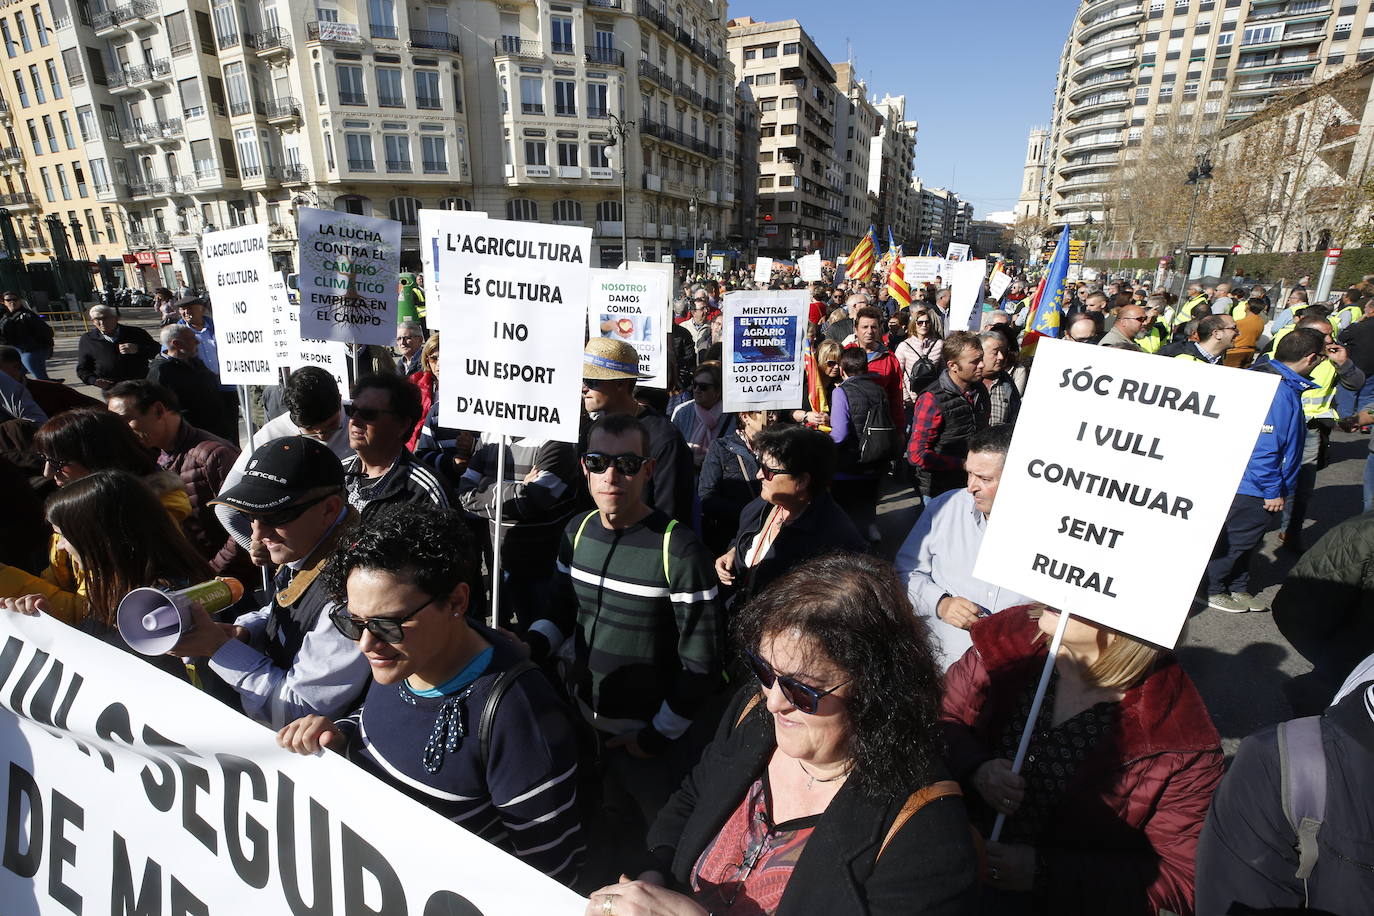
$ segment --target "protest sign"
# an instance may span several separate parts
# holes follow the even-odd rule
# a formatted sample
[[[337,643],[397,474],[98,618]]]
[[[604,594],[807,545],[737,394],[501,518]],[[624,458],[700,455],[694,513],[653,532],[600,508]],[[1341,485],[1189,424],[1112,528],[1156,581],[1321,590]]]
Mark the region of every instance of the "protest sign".
[[[950,242],[948,246],[945,260],[949,262],[959,262],[966,261],[970,258],[971,247],[967,244]]]
[[[591,269],[591,290],[588,305],[588,334],[592,337],[605,337],[626,341],[634,346],[639,356],[639,372],[646,377],[640,384],[657,388],[667,388],[667,366],[666,343],[671,328],[667,298],[667,284],[661,271],[639,270]]]
[[[991,516],[973,575],[1158,645],[1170,647],[1175,643],[1273,397],[1278,377],[1042,337]],[[1163,550],[1170,559],[1167,577],[1148,559]]]
[[[941,273],[942,259],[934,257],[905,257],[903,260],[904,276],[908,283],[914,286],[916,284],[934,283],[936,278]]]
[[[270,334],[275,369],[290,368],[292,364],[291,355],[297,332],[293,326],[297,324],[296,307],[291,301],[287,285],[287,273],[275,271],[269,283],[270,313],[271,317]]]
[[[452,211],[422,209],[418,211],[418,229],[420,241],[421,265],[426,303],[426,329],[432,332],[440,330],[442,317],[438,276],[438,231],[437,224],[438,214]],[[460,211],[470,216],[486,218],[488,213],[476,211]]]
[[[576,442],[581,409],[580,382],[590,280],[589,261],[592,229],[479,218],[457,211],[444,213],[439,220],[439,282],[444,325],[451,331],[440,350],[442,374],[463,384],[441,390],[440,425],[501,435],[524,436]]]
[[[986,262],[981,260],[954,262],[950,264],[950,276],[946,277],[951,288],[949,312],[948,331],[975,329],[981,315],[979,296],[982,287]]]
[[[332,340],[392,347],[396,329],[401,226],[398,221],[333,210],[301,208],[299,212],[299,279],[302,333],[305,338]]]
[[[203,270],[208,292],[214,307],[221,382],[228,385],[276,385],[273,339],[269,335],[272,317],[269,287],[274,274],[267,246],[267,227],[261,223],[204,233],[202,241]]]
[[[773,259],[766,257],[758,257],[756,261],[754,276],[755,283],[766,286],[771,282],[771,278],[773,266]]]
[[[379,781],[335,752],[303,757],[276,747],[275,733],[142,660],[45,615],[34,617],[0,614],[0,777],[4,782],[4,867],[0,869],[0,907],[7,916],[84,913],[141,914],[282,913],[461,914],[480,916],[583,913],[585,901],[513,857]]]
[[[817,282],[823,279],[820,251],[798,259],[797,263],[799,270],[800,279],[806,282]]]
[[[801,402],[804,385],[804,341],[809,305],[809,293],[801,291],[742,291],[727,293],[723,302],[724,322],[724,410],[729,411],[796,408]]]
[[[989,281],[988,291],[991,297],[1000,300],[1010,286],[1012,282],[1011,276],[1004,271],[999,270],[994,272]]]

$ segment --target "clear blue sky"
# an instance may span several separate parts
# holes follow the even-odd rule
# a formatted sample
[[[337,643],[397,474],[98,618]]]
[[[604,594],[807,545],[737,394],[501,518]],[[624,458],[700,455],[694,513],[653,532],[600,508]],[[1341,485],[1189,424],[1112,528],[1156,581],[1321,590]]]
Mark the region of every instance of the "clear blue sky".
[[[796,18],[832,63],[852,59],[872,98],[886,94],[907,96],[907,118],[919,121],[915,172],[927,184],[949,187],[974,205],[977,219],[993,211],[1011,209],[1019,193],[1029,128],[1049,123],[1060,53],[1078,4],[1072,0],[887,0],[882,3],[823,0],[729,0],[728,16],[750,16],[761,22]]]

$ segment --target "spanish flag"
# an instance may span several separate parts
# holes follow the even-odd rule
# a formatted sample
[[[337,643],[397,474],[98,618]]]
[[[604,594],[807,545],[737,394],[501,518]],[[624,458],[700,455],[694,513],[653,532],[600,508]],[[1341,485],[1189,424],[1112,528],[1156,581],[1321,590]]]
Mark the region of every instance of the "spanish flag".
[[[891,298],[897,302],[897,309],[909,308],[911,304],[911,293],[909,285],[904,276],[904,266],[900,249],[897,249],[894,255],[892,266],[887,276],[887,289]]]
[[[876,262],[877,256],[876,247],[873,236],[874,230],[871,225],[869,231],[859,240],[846,263],[845,275],[847,279],[862,282],[867,281],[872,275]]]

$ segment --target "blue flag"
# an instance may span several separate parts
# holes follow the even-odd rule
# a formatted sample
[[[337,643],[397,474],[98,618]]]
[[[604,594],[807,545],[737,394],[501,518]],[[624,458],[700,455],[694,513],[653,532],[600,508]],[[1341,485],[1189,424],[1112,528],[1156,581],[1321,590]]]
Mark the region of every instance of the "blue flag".
[[[890,254],[894,252],[896,247],[890,224],[887,228],[887,234],[888,238],[887,243],[887,253]]]
[[[1070,254],[1070,227],[1066,224],[1062,232],[1053,257],[1046,273],[1036,307],[1034,316],[1030,324],[1030,330],[1056,339],[1060,336],[1063,311],[1063,304]]]

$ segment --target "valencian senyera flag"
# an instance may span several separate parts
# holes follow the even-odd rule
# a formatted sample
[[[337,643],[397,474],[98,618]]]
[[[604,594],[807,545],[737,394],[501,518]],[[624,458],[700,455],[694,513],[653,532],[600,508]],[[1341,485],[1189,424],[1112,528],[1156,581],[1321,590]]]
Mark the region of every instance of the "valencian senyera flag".
[[[877,256],[876,245],[874,239],[874,230],[872,226],[856,245],[846,263],[845,279],[861,282],[868,280],[872,275],[876,262]]]
[[[909,308],[911,304],[911,291],[904,275],[904,267],[901,251],[899,247],[895,253],[892,264],[887,276],[887,289],[892,299],[896,301],[898,309]]]

